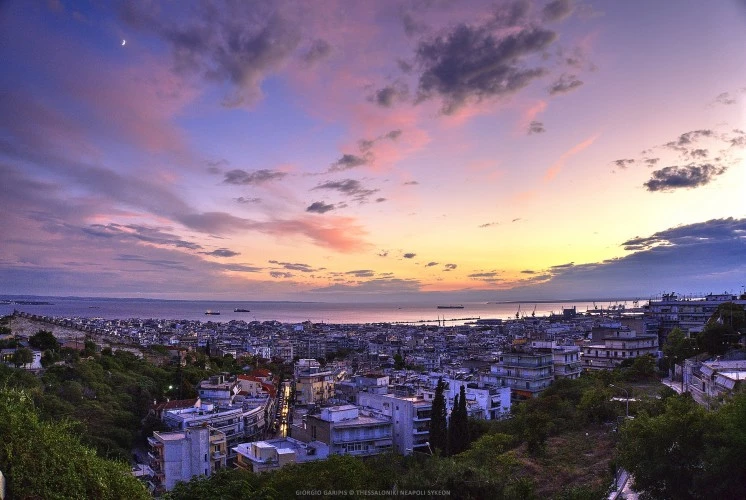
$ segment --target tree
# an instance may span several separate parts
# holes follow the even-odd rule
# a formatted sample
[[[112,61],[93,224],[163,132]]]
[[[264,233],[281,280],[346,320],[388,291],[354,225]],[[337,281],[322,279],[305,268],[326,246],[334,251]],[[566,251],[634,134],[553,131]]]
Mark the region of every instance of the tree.
[[[9,498],[50,498],[149,499],[150,495],[141,483],[131,475],[126,464],[114,462],[98,457],[92,449],[84,446],[73,432],[70,422],[45,422],[40,420],[30,395],[22,390],[0,389],[0,434],[3,438],[0,448],[0,467],[7,479],[7,493]]]
[[[746,431],[746,393],[740,393],[714,413],[714,424],[707,431],[703,473],[698,475],[695,480],[700,491],[706,492],[710,498],[741,498],[746,490]]]
[[[738,331],[746,328],[746,311],[743,306],[737,304],[732,302],[726,302],[719,305],[709,320],[707,325],[721,324],[729,327],[734,331]]]
[[[724,354],[728,349],[730,343],[730,339],[734,336],[734,331],[726,325],[716,323],[714,324],[708,324],[698,336],[697,339],[700,349],[708,353],[713,356]]]
[[[451,416],[448,431],[448,451],[449,455],[455,455],[464,451],[468,448],[469,441],[468,416],[466,406],[466,402],[465,387],[461,384],[460,393],[454,397],[454,405],[451,412]]]
[[[396,354],[394,356],[394,367],[396,370],[400,370],[405,368],[405,361],[399,349]]]
[[[630,367],[624,370],[624,377],[628,380],[636,380],[638,381],[650,379],[654,377],[656,372],[656,365],[655,358],[650,355],[645,355],[634,358]]]
[[[441,377],[438,381],[432,405],[429,435],[430,442],[432,449],[438,451],[442,454],[445,454],[447,450],[448,435],[447,422],[447,409],[444,395],[445,383]]]
[[[33,362],[33,352],[26,348],[21,347],[17,348],[12,357],[14,365],[17,367],[20,367]]]
[[[712,426],[711,416],[689,396],[675,396],[667,399],[664,413],[655,417],[651,417],[644,413],[640,414],[633,420],[627,421],[622,429],[620,442],[618,447],[620,464],[634,477],[634,488],[639,491],[643,491],[654,498],[665,499],[687,499],[697,497],[694,493],[695,477],[702,472],[706,431]]]
[[[746,313],[743,307],[731,302],[720,304],[709,320],[703,331],[698,337],[698,343],[701,349],[712,355],[721,355],[725,353],[731,345],[737,345],[740,335],[739,331],[746,329]]]
[[[38,332],[29,338],[29,344],[33,347],[41,351],[50,350],[55,351],[59,351],[60,345],[55,336],[50,331],[40,330]]]
[[[680,328],[676,327],[669,333],[666,341],[662,349],[672,368],[675,364],[681,364],[684,360],[693,356],[697,353],[697,346],[693,343],[691,339],[686,336]]]

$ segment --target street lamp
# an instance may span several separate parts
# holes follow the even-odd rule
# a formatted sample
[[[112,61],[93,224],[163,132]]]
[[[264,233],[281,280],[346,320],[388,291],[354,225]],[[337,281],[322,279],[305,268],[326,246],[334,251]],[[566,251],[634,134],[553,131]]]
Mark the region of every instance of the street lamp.
[[[624,391],[626,396],[626,417],[628,420],[629,416],[629,394],[627,390],[621,387],[616,386],[613,384],[609,384],[609,387],[611,387]]]

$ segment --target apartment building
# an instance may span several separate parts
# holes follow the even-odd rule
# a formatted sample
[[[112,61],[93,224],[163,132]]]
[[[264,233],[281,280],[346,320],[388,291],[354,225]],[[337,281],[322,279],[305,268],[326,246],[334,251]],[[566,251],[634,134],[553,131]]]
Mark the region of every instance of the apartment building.
[[[361,392],[358,396],[358,406],[365,410],[391,419],[393,434],[393,443],[395,451],[402,454],[408,455],[415,451],[429,453],[429,426],[432,410],[432,402],[425,400],[422,396],[408,397],[391,394],[380,394]]]
[[[559,379],[563,378],[574,379],[579,378],[582,371],[582,367],[580,359],[581,352],[579,346],[573,345],[560,345],[553,341],[536,341],[531,341],[531,346],[534,351],[540,353],[551,353],[554,367],[554,375],[555,379]]]
[[[490,420],[496,420],[505,418],[510,414],[511,406],[511,389],[508,387],[503,387],[491,386],[469,381],[465,381],[451,378],[443,378],[446,384],[446,388],[444,394],[446,400],[448,412],[450,412],[455,396],[460,393],[461,386],[464,386],[467,403],[467,412],[470,417],[479,419]],[[432,399],[432,398],[426,395],[426,399]]]
[[[224,433],[229,448],[245,440],[245,428],[244,411],[242,407],[228,407],[222,408],[210,403],[203,402],[200,407],[193,407],[164,411],[162,415],[162,422],[171,429],[181,431],[192,430],[209,427]],[[235,456],[229,451],[229,462]]]
[[[209,379],[201,381],[198,388],[199,397],[204,401],[208,401],[220,405],[228,405],[232,404],[235,397],[238,393],[240,389],[236,380],[231,380],[224,374],[212,376]]]
[[[668,335],[673,329],[678,327],[687,335],[696,334],[702,331],[707,322],[712,316],[720,305],[726,302],[732,302],[746,308],[746,300],[738,296],[730,294],[709,294],[701,298],[679,296],[675,293],[662,294],[661,300],[650,300],[648,304],[643,307],[646,333],[659,335],[659,345],[664,345]]]
[[[201,427],[175,432],[154,432],[152,437],[148,438],[150,466],[154,475],[150,486],[156,494],[171,490],[180,481],[189,481],[192,477],[201,475],[209,476],[218,469],[226,467],[226,437],[224,433],[209,427]]]
[[[624,360],[646,355],[657,357],[658,349],[658,336],[653,334],[639,334],[635,331],[627,328],[618,323],[610,323],[594,329],[592,333],[593,337],[591,341],[582,347],[582,367],[586,370],[607,370],[619,366]]]
[[[335,378],[331,371],[323,370],[318,362],[314,359],[301,359],[296,364],[294,370],[294,374],[296,397],[296,404],[301,405],[306,405],[323,403],[334,397],[335,393]]]
[[[526,351],[516,351],[500,354],[497,363],[491,366],[489,372],[481,376],[481,381],[486,384],[490,384],[499,387],[510,387],[512,400],[530,399],[536,397],[551,384],[554,379],[554,365],[552,353],[546,353]]]
[[[729,360],[699,361],[693,359],[685,361],[683,374],[685,390],[700,404],[709,408],[712,403],[727,397],[746,385],[746,360]]]
[[[329,452],[328,448],[324,443],[316,442],[304,443],[292,438],[281,438],[272,440],[242,443],[232,449],[237,458],[235,464],[237,468],[257,473],[279,469],[288,464],[327,459]]]
[[[328,445],[330,454],[362,456],[369,456],[391,451],[393,444],[393,430],[392,419],[375,412],[362,410],[354,405],[342,405],[322,408],[320,414],[306,415],[303,424],[297,437],[304,441],[319,441]]]

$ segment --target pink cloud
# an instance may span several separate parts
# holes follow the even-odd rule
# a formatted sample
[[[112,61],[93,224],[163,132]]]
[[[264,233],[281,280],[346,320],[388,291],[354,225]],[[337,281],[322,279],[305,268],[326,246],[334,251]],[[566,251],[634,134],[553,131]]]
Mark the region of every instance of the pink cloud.
[[[529,127],[531,122],[535,121],[537,117],[547,109],[548,103],[544,99],[536,101],[521,113],[518,125],[518,133],[525,134]]]
[[[573,156],[581,152],[594,143],[601,133],[598,133],[576,145],[561,155],[559,159],[547,169],[543,178],[544,182],[549,182],[563,169],[567,160]]]
[[[85,71],[85,75],[76,74],[76,78],[68,82],[72,93],[89,104],[99,120],[99,126],[105,130],[109,129],[151,152],[180,151],[187,149],[185,138],[172,120],[190,103],[195,99],[199,92],[185,80],[168,70],[163,62],[152,60],[139,60],[136,66],[98,68],[95,72]]]
[[[256,229],[275,236],[291,236],[301,234],[309,238],[317,245],[341,252],[352,252],[361,251],[371,248],[370,244],[363,239],[367,233],[352,217],[326,217],[322,218],[312,217],[304,217],[296,220],[281,220],[257,223]]]

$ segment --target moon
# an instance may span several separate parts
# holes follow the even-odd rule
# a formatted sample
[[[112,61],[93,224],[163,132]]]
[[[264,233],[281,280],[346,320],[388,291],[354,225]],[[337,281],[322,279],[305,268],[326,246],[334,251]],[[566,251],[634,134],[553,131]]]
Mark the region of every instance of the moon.
[[[122,41],[121,45],[124,46],[125,46],[126,42],[125,38],[124,40],[123,38]]]

